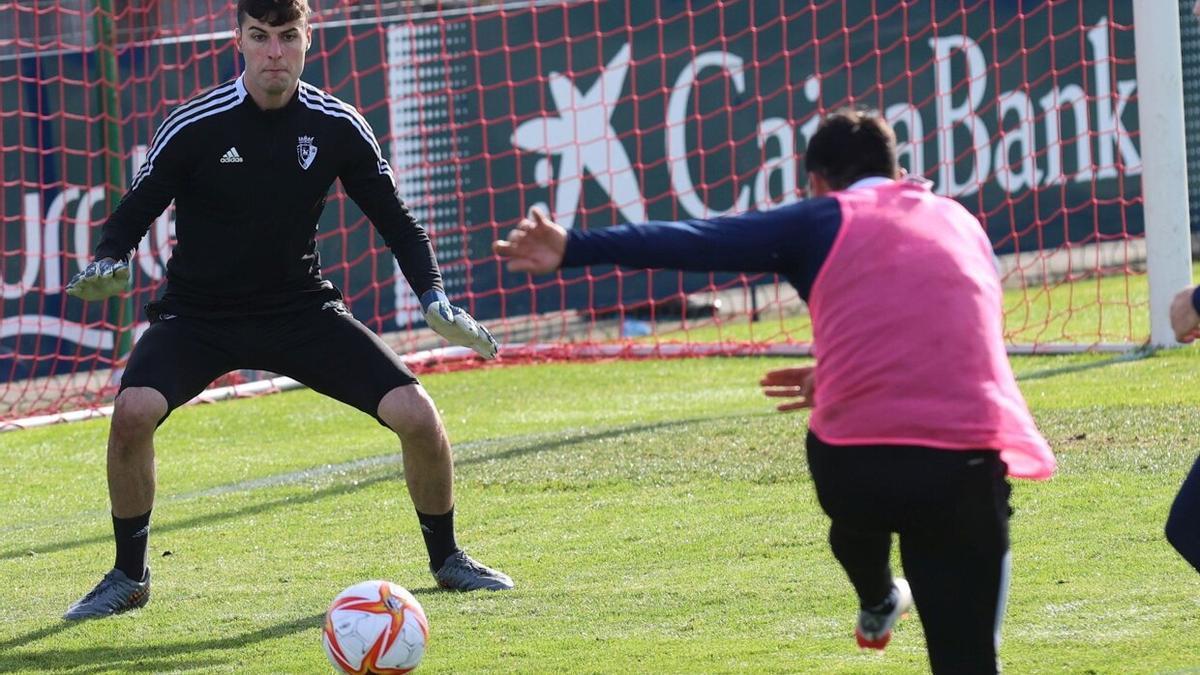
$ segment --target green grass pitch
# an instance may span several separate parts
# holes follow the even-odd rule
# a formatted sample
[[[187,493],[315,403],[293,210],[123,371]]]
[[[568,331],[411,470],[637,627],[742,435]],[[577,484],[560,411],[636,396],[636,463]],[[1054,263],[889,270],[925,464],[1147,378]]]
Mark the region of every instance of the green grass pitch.
[[[392,435],[360,413],[307,391],[186,408],[175,413],[157,436],[159,492],[151,541],[155,596],[147,608],[108,620],[68,625],[58,619],[69,603],[92,586],[113,563],[103,463],[107,422],[98,421],[0,434],[0,673],[328,673],[318,634],[326,605],[345,585],[385,577],[415,591],[430,617],[431,641],[422,672],[711,672],[916,673],[926,670],[922,631],[915,616],[902,623],[885,654],[859,653],[851,636],[856,607],[850,587],[826,546],[826,526],[807,475],[802,444],[806,415],[776,413],[755,384],[764,371],[789,361],[741,358],[524,366],[424,377],[456,444],[459,540],[471,553],[513,575],[519,590],[503,594],[453,594],[434,591]],[[1200,671],[1200,579],[1161,536],[1168,506],[1200,447],[1200,350],[1185,349],[1138,359],[1093,355],[1013,359],[1024,392],[1060,459],[1060,473],[1048,483],[1014,482],[1013,580],[1001,651],[1006,670],[1015,673],[1171,673]]]

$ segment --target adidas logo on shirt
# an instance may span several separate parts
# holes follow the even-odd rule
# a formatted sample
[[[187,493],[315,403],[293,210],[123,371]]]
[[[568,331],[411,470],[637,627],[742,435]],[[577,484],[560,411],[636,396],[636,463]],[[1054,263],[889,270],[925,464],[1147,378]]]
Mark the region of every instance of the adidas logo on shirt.
[[[239,154],[236,147],[231,147],[220,159],[220,163],[242,163],[243,159]]]

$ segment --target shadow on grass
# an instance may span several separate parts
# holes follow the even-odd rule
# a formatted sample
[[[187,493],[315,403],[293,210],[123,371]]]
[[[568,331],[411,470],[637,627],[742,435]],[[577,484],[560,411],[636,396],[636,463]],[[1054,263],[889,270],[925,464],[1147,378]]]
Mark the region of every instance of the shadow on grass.
[[[18,652],[11,651],[14,647],[31,644],[53,636],[64,630],[76,629],[85,624],[64,622],[28,633],[0,644],[0,672],[42,672],[55,669],[71,669],[75,673],[123,672],[175,672],[215,667],[225,662],[219,655],[206,653],[241,649],[251,644],[275,639],[308,630],[319,629],[325,619],[322,613],[237,635],[152,645],[124,644],[99,644],[84,648],[66,649],[51,645],[44,649],[24,649]],[[182,656],[191,656],[184,660],[175,660]]]
[[[327,468],[318,474],[311,469],[249,482],[242,489],[211,489],[204,492],[205,497],[242,492],[252,493],[259,489],[295,484],[325,476],[337,476],[341,481],[302,495],[290,495],[230,510],[191,517],[152,527],[152,535],[180,531],[244,517],[261,515],[286,507],[311,503],[352,493],[385,481],[398,480],[402,472],[389,470],[379,475],[370,475],[376,471],[401,465],[401,454],[371,458],[369,465],[361,460]],[[575,445],[644,432],[650,432],[715,420],[777,415],[773,412],[725,415],[664,421],[651,424],[621,426],[576,434],[557,433],[540,436],[483,441],[459,446],[516,444],[502,451],[458,459],[455,464],[460,467],[548,452]],[[17,559],[28,556],[53,553],[110,541],[112,535],[104,534],[75,540],[50,543],[14,549],[0,553],[0,561]],[[526,443],[537,438],[545,438],[539,442]]]
[[[33,631],[2,642],[0,642],[0,657],[8,650],[12,649],[52,636],[76,625],[70,622],[62,621],[62,622]],[[0,667],[4,662],[0,659]]]
[[[660,431],[702,423],[727,419],[736,419],[777,416],[778,412],[728,414],[664,421],[648,424],[625,425],[591,431],[584,431],[579,433],[565,432],[556,432],[522,438],[500,439],[496,442],[507,444],[512,443],[518,445],[502,452],[459,459],[455,458],[455,465],[459,467],[555,451],[566,447],[646,432]]]
[[[1110,358],[1092,362],[1032,371],[1027,373],[1017,374],[1016,379],[1020,382],[1050,378],[1060,375],[1076,373],[1144,359],[1155,356],[1156,351],[1153,347],[1144,346],[1133,350],[1119,354]]]

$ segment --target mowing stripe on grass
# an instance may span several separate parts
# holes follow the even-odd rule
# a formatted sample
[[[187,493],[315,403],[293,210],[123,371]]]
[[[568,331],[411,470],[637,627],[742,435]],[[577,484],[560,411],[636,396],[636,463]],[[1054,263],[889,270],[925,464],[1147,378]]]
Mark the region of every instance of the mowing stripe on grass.
[[[568,444],[641,432],[716,420],[775,415],[769,411],[760,415],[732,414],[706,416],[639,424],[625,424],[606,427],[580,428],[466,441],[454,444],[456,454],[496,447],[516,446],[497,456],[457,458],[454,463],[460,467],[486,461],[501,459],[514,454],[539,453]],[[306,483],[333,476],[340,476],[402,464],[402,453],[392,453],[225,484],[183,493],[157,496],[156,502],[160,505],[262,490]],[[107,510],[88,510],[69,516],[0,526],[0,532],[5,534],[88,520],[104,520],[109,515]],[[61,543],[46,547],[0,552],[0,560],[65,548]],[[361,487],[395,477],[388,475],[361,481],[353,486]],[[89,539],[74,542],[66,547],[93,541]],[[167,525],[155,527],[158,532],[166,531]],[[346,487],[335,483],[326,489]],[[296,501],[293,496],[281,501]]]
[[[244,492],[249,492],[307,482],[330,476],[336,476],[362,470],[402,464],[402,452],[372,457],[231,483],[179,494],[161,495],[156,498],[157,504],[182,502],[207,497],[215,497]],[[71,517],[58,518],[0,526],[0,532],[6,533],[89,519],[101,519],[108,515],[108,510],[88,510]],[[496,439],[485,439],[457,444],[459,450],[469,450],[523,440],[522,436]],[[531,442],[554,434],[543,433],[528,436]],[[0,558],[6,557],[0,553]]]

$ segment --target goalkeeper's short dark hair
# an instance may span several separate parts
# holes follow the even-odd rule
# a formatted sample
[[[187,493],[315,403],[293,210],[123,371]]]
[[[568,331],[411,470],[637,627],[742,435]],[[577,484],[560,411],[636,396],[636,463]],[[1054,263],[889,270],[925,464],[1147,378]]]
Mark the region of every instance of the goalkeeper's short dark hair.
[[[895,135],[890,125],[874,110],[846,108],[831,113],[823,119],[809,142],[805,155],[805,171],[819,174],[833,190],[844,189],[859,179],[874,176],[893,178],[898,176]]]
[[[241,28],[247,15],[271,26],[279,26],[300,19],[307,20],[311,12],[307,0],[237,0],[237,26]]]

